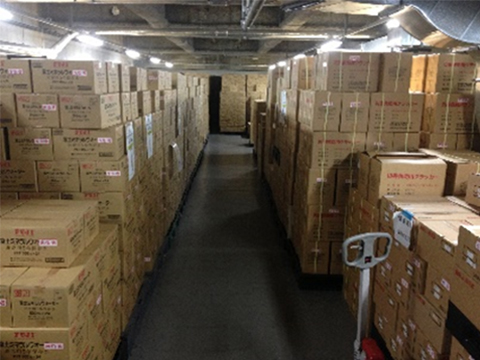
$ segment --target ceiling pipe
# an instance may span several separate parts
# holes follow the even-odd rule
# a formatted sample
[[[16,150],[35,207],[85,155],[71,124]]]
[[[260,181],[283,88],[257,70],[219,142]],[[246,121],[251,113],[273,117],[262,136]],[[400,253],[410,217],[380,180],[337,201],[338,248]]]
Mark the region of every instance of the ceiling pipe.
[[[248,30],[254,23],[264,5],[267,0],[255,0],[249,5],[250,1],[242,2],[242,17],[241,26],[243,30]]]

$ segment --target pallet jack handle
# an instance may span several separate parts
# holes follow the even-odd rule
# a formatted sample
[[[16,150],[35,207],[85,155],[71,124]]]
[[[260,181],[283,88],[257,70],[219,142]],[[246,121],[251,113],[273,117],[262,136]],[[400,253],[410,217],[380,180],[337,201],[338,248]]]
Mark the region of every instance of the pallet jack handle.
[[[370,275],[370,269],[387,259],[390,253],[392,242],[392,236],[388,233],[377,232],[373,233],[366,233],[354,236],[349,238],[344,241],[342,254],[344,263],[348,266],[360,269],[359,296],[358,301],[357,334],[354,346],[354,360],[384,360],[383,354],[376,343],[373,339],[368,338],[368,331],[369,319],[368,315],[369,305]],[[377,241],[380,239],[386,239],[387,243],[383,254],[376,256]],[[354,249],[358,250],[357,257],[352,261],[349,260],[349,249]]]

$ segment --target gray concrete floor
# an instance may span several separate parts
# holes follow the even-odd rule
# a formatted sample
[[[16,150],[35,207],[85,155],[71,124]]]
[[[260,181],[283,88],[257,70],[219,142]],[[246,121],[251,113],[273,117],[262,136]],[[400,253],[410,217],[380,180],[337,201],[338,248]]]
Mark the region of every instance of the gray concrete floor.
[[[289,256],[283,248],[268,200],[257,174],[252,155],[252,149],[246,146],[248,141],[237,136],[212,135],[206,149],[204,160],[194,181],[177,233],[150,300],[130,359],[137,360],[316,360],[350,360],[352,356],[355,323],[338,291],[302,291],[298,288]]]

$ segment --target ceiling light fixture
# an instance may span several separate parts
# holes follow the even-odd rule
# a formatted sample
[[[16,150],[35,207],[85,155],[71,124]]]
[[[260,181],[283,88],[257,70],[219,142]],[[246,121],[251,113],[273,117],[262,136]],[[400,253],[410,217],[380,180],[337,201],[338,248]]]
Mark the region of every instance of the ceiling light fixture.
[[[294,56],[293,60],[294,58],[295,60],[305,58],[306,56],[305,54],[301,53],[302,54],[296,54],[298,55]]]
[[[9,11],[5,9],[1,8],[0,9],[0,21],[8,21],[13,19],[13,14]]]
[[[280,67],[285,67],[287,65],[286,61],[280,61],[276,64]]]
[[[160,64],[161,60],[159,58],[155,57],[150,57],[150,62],[157,65]]]
[[[269,70],[273,70],[277,67],[275,66],[277,65],[273,64],[269,66]]]
[[[334,50],[339,48],[344,43],[340,40],[332,40],[325,43],[320,46],[320,50],[323,52],[326,52]]]
[[[127,49],[125,52],[125,54],[129,57],[133,59],[139,59],[141,55],[138,51],[130,49]]]
[[[386,24],[387,28],[390,29],[394,29],[400,27],[400,23],[397,19],[393,19],[388,20]]]
[[[87,34],[81,34],[77,36],[77,38],[78,40],[83,43],[94,47],[99,47],[103,46],[104,42],[103,40],[97,38]]]
[[[165,66],[168,68],[173,68],[174,64],[170,62],[165,62]]]

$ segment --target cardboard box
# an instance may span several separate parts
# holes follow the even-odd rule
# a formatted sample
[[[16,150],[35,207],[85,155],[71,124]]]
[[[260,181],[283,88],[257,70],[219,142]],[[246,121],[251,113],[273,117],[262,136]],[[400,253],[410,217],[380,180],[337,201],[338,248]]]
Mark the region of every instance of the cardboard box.
[[[470,133],[474,132],[474,116],[475,100],[473,95],[455,94],[444,94],[438,93],[436,94],[427,94],[425,98],[425,109],[423,117],[423,123],[422,130],[434,133]]]
[[[1,251],[0,258],[3,266],[26,266],[51,267],[69,267],[85,246],[83,218],[81,213],[76,215],[69,212],[62,215],[59,213],[53,214],[45,214],[42,220],[39,215],[33,219],[28,219],[24,213],[18,208],[2,217],[2,226],[0,230],[1,237],[6,240],[0,244]]]
[[[59,99],[61,112],[61,124],[62,128],[84,129],[100,129],[110,127],[121,123],[120,95],[118,94],[94,95],[60,95]]]
[[[427,55],[415,55],[412,59],[412,70],[410,82],[410,92],[416,92],[423,93],[425,88],[425,82],[427,62]]]
[[[118,64],[111,62],[106,62],[107,85],[107,92],[110,93],[116,93],[120,92],[120,87],[121,89],[120,82],[119,68]]]
[[[371,94],[370,115],[370,119],[368,127],[369,132],[420,132],[424,107],[425,96],[421,94],[384,93],[383,93]]]
[[[10,158],[13,160],[53,160],[53,150],[52,133],[50,129],[34,128],[13,128],[9,130],[9,142]]]
[[[8,159],[8,147],[6,141],[6,129],[0,127],[0,161],[4,161]]]
[[[17,197],[21,200],[60,200],[62,195],[58,192],[19,192]]]
[[[345,207],[347,204],[349,191],[350,192],[357,183],[357,170],[353,168],[350,169],[337,169],[336,183],[335,190],[335,200],[334,205],[337,207]]]
[[[124,64],[118,64],[118,71],[120,82],[120,91],[123,93],[127,92],[131,92],[130,79],[130,68],[128,65]]]
[[[433,307],[423,296],[416,295],[414,299],[413,312],[413,319],[422,333],[427,334],[427,338],[431,345],[436,351],[439,354],[447,354],[450,346],[451,336],[445,326],[446,319],[444,315]]]
[[[315,57],[305,57],[298,59],[293,59],[291,66],[291,89],[310,89],[314,88],[315,70]]]
[[[131,118],[134,119],[138,118],[140,116],[139,109],[139,101],[138,92],[131,92],[130,95],[131,114]]]
[[[129,92],[127,93],[121,93],[120,97],[121,113],[122,122],[125,123],[132,120],[132,112],[131,97],[131,93]]]
[[[106,222],[121,223],[125,221],[128,211],[132,211],[133,203],[133,198],[128,192],[102,192],[100,193],[62,193],[62,199],[69,200],[94,200],[98,201],[99,209],[99,214],[101,222]]]
[[[151,113],[152,113],[152,105],[151,92],[149,91],[140,91],[142,92],[138,92],[138,105],[139,115],[141,116],[145,116]]]
[[[365,134],[338,133],[318,132],[312,133],[311,130],[301,125],[299,133],[299,142],[298,159],[307,166],[313,168],[348,167],[356,162],[353,159],[356,152],[364,150],[366,138]]]
[[[407,93],[409,92],[412,69],[412,53],[385,53],[380,55],[380,67],[379,90],[381,92],[392,92]]]
[[[33,192],[38,191],[37,179],[35,161],[0,161],[0,187],[2,191],[8,191],[12,192],[17,191],[26,191]]]
[[[87,321],[85,320],[86,314],[83,314],[68,328],[0,328],[0,336],[2,340],[0,344],[0,357],[7,359],[30,359],[45,360],[68,359],[84,359],[83,354],[89,343]]]
[[[28,269],[24,267],[14,268],[0,267],[0,327],[12,327],[12,321],[13,319],[11,306],[12,294],[11,288],[13,283]]]
[[[474,173],[470,175],[469,174],[468,180],[465,201],[468,203],[475,206],[480,206],[480,189],[479,191],[480,183],[480,173]]]
[[[336,241],[342,241],[344,238],[344,230],[345,214],[340,212],[341,209],[331,208],[333,209],[324,209],[320,216],[318,205],[308,206],[308,207],[305,211],[303,222],[305,226],[305,231],[302,238],[303,243],[312,243]],[[322,224],[318,224],[320,220]]]
[[[130,72],[130,91],[143,91],[147,90],[147,72],[145,69],[133,66],[131,66],[129,70]]]
[[[151,112],[153,113],[161,111],[160,101],[161,103],[160,96],[160,90],[154,90],[156,91],[151,91]]]
[[[16,110],[15,97],[13,93],[2,93],[0,90],[0,126],[8,129],[17,127],[17,114]]]
[[[477,64],[471,56],[466,54],[461,54],[452,53],[448,54],[434,54],[428,55],[425,88],[425,93],[435,93],[439,92],[450,93],[455,93],[472,94],[474,90],[475,86],[472,80],[476,77]]]
[[[446,317],[448,312],[448,305],[450,298],[452,278],[452,272],[437,269],[434,264],[429,264],[427,271],[426,284],[425,292],[424,296],[426,300]]]
[[[53,60],[31,60],[31,65],[33,85],[33,92],[38,93],[78,94],[102,94],[107,92],[107,81],[106,68],[104,63],[97,61],[75,61]]]
[[[342,255],[342,247],[343,243],[341,242],[331,242],[330,264],[329,270],[329,274],[335,275],[339,275],[343,274],[343,267],[344,265]]]
[[[148,85],[148,90],[158,90],[162,89],[162,79],[160,75],[160,71],[158,70],[152,69],[148,69],[147,71]]]
[[[457,149],[457,134],[441,133],[436,133],[420,132],[420,145],[422,148],[436,150],[440,150],[444,151],[445,150],[449,151]]]
[[[7,200],[18,200],[18,193],[16,192],[0,192],[0,201]]]
[[[394,336],[397,325],[399,309],[399,304],[383,285],[376,281],[374,282],[373,299],[375,306],[374,323],[381,335],[385,338],[392,337]]]
[[[475,360],[468,352],[460,343],[456,338],[452,338],[451,353],[449,360]]]
[[[324,243],[308,244],[311,246],[305,246],[303,253],[300,258],[300,262],[302,273],[307,274],[328,274],[329,270],[329,257],[330,255],[329,242]]]
[[[60,110],[58,104],[58,99],[57,95],[47,94],[16,94],[16,99],[18,115],[18,119],[17,122],[19,127],[49,127],[54,128],[60,126]]]
[[[327,208],[333,207],[335,202],[336,173],[336,169],[329,169],[324,172],[322,178],[322,170],[318,169],[310,169],[303,166],[299,166],[296,170],[295,178],[294,203],[309,205],[319,204],[320,200]]]
[[[94,160],[116,160],[121,158],[125,153],[125,139],[123,125],[100,130],[72,129],[53,129],[53,135],[55,146],[55,160],[61,160],[85,159]]]
[[[456,266],[460,268],[465,274],[480,284],[480,226],[469,226],[461,225],[459,231],[458,246],[456,251],[455,260]]]
[[[323,91],[300,91],[300,106],[298,106],[298,121],[307,126],[313,131],[333,131],[338,132],[340,123],[340,116],[342,109],[342,95],[338,93],[334,93]],[[287,91],[287,101],[292,98]],[[294,124],[295,123],[296,117],[292,119]]]
[[[434,347],[432,343],[422,330],[417,330],[414,348],[413,355],[415,359],[423,359],[442,360],[447,359],[448,355],[447,354],[443,354]]]
[[[340,132],[354,132],[363,133],[367,132],[369,118],[370,100],[370,93],[360,93],[342,93],[342,106],[341,115]]]
[[[125,157],[117,161],[80,161],[80,172],[81,188],[83,192],[121,192],[126,190],[129,182],[128,173],[128,162],[126,157]]]
[[[379,54],[373,53],[339,52],[329,52],[320,54],[316,58],[316,88],[320,90],[336,91],[341,92],[376,92],[378,89],[379,63]]]
[[[0,62],[0,94],[11,93],[31,93],[32,89],[30,63],[28,60],[12,60],[2,59]]]
[[[410,152],[417,152],[420,147],[420,134],[416,133],[397,133],[397,132],[393,134],[393,151]]]
[[[446,172],[446,164],[442,161],[438,159],[412,155],[402,156],[397,156],[391,152],[392,156],[374,155],[370,162],[370,175],[368,187],[368,200],[373,204],[377,204],[383,195],[424,195],[439,196],[443,195]]]
[[[452,284],[451,301],[473,324],[478,329],[480,329],[480,314],[478,311],[478,300],[480,297],[480,284],[467,275],[464,271],[456,267],[453,274]]]
[[[79,191],[80,191],[80,177],[79,164],[77,160],[72,160],[70,161],[41,161],[37,162],[37,168],[39,191],[48,192]]]
[[[366,149],[367,152],[388,152],[393,151],[394,133],[388,132],[367,132]]]

